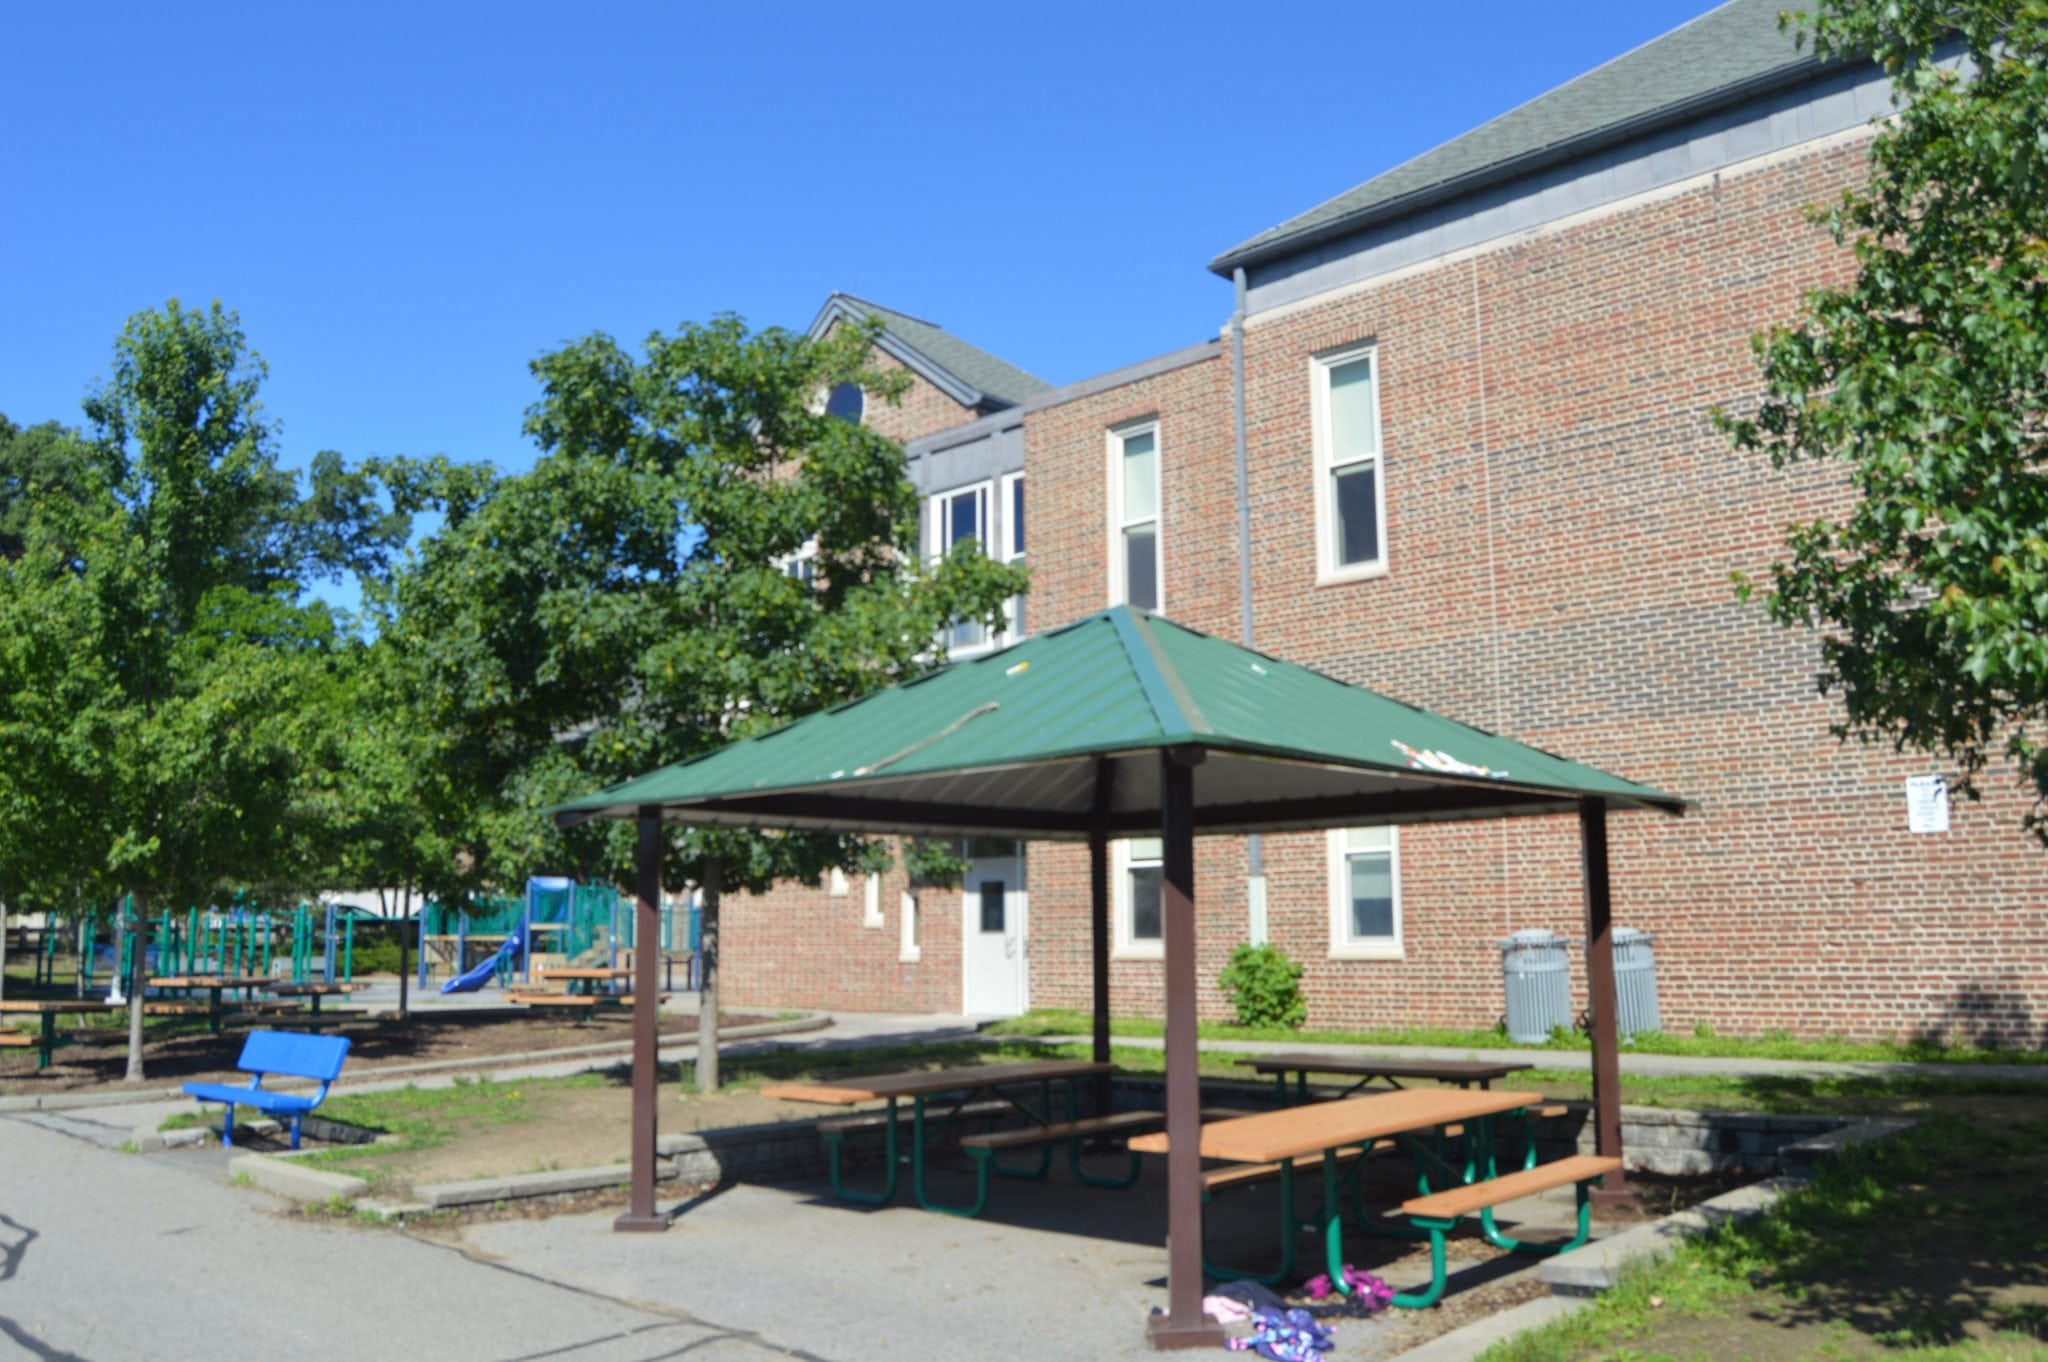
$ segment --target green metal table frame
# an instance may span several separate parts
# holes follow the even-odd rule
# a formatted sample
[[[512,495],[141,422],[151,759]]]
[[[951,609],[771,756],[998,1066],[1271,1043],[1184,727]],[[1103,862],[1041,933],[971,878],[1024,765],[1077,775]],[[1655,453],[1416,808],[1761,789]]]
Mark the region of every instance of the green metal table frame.
[[[857,1190],[846,1186],[843,1162],[844,1130],[820,1133],[828,1149],[830,1175],[835,1195],[857,1204],[884,1205],[895,1199],[901,1166],[909,1164],[917,1203],[925,1210],[967,1218],[978,1216],[987,1206],[991,1172],[1012,1178],[1041,1179],[1050,1171],[1053,1141],[1040,1144],[1034,1166],[1014,1167],[1003,1165],[995,1150],[971,1149],[976,1175],[974,1199],[964,1204],[948,1204],[933,1196],[926,1183],[928,1148],[960,1119],[965,1108],[981,1093],[1000,1100],[1033,1124],[1044,1127],[1057,1124],[1053,1101],[1053,1078],[1008,1083],[972,1084],[911,1097],[911,1148],[902,1152],[898,1135],[901,1122],[900,1097],[888,1096],[883,1127],[885,1173],[880,1191]],[[1078,1179],[1090,1185],[1120,1188],[1132,1186],[1139,1174],[1140,1157],[1132,1152],[1127,1176],[1111,1178],[1086,1172],[1081,1163],[1082,1135],[1069,1138],[1069,1164]],[[1079,1077],[1065,1078],[1067,1119],[1075,1119],[1080,1109]],[[1038,1087],[1036,1108],[1004,1089],[1031,1086]],[[933,1125],[932,1100],[943,1099],[944,1108]],[[998,1114],[982,1111],[964,1119],[987,1120]]]
[[[1410,1224],[1388,1223],[1372,1215],[1365,1202],[1362,1171],[1374,1152],[1372,1141],[1332,1147],[1321,1152],[1322,1202],[1317,1214],[1306,1218],[1298,1213],[1294,1161],[1280,1160],[1281,1263],[1267,1275],[1219,1266],[1204,1258],[1204,1271],[1220,1280],[1249,1279],[1274,1287],[1295,1275],[1298,1236],[1313,1231],[1323,1239],[1327,1273],[1338,1291],[1350,1294],[1343,1275],[1342,1207],[1348,1195],[1359,1229],[1384,1236],[1429,1241],[1432,1280],[1420,1293],[1395,1293],[1392,1303],[1409,1308],[1425,1308],[1439,1301],[1447,1284],[1445,1239],[1462,1221],[1409,1216]],[[1461,1137],[1448,1137],[1442,1127],[1397,1137],[1413,1158],[1418,1195],[1428,1195],[1437,1186],[1468,1185],[1479,1178],[1482,1166],[1488,1179],[1498,1175],[1494,1117],[1463,1121],[1466,1133]],[[1577,1186],[1577,1228],[1574,1237],[1561,1244],[1530,1245],[1500,1232],[1489,1206],[1479,1212],[1481,1231],[1488,1242],[1509,1251],[1551,1256],[1578,1247],[1586,1241],[1590,1231],[1588,1182]],[[1498,1114],[1521,1119],[1525,1130],[1523,1169],[1537,1166],[1533,1118],[1525,1107]]]

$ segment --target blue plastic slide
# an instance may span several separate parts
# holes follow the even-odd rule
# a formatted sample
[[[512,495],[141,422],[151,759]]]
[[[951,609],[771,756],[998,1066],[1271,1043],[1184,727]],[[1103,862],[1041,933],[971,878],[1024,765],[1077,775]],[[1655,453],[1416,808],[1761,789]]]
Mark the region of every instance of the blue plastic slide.
[[[515,928],[495,953],[468,971],[446,981],[438,991],[442,994],[476,991],[493,978],[502,963],[508,963],[519,955],[523,941],[523,928]]]

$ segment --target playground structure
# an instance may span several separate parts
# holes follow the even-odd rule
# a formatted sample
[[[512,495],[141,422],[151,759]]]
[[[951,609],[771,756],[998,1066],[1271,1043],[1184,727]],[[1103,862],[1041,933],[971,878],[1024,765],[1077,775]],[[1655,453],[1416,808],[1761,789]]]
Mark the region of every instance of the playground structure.
[[[298,983],[353,983],[357,911],[338,904],[314,905],[303,903],[285,910],[265,909],[239,893],[231,906],[164,914],[151,923],[139,921],[130,895],[105,912],[85,911],[67,915],[49,914],[31,935],[34,984],[42,988],[56,983],[60,958],[68,956],[75,965],[75,985],[79,994],[132,978],[135,951],[140,941],[147,975],[271,977]]]
[[[579,884],[563,877],[532,876],[521,898],[480,899],[465,907],[426,903],[419,914],[417,986],[424,991],[437,971],[445,975],[441,992],[466,992],[494,981],[501,987],[531,979],[534,968],[577,965],[620,966],[622,953],[635,949],[636,922],[633,907],[612,886]],[[695,907],[663,909],[657,948],[666,953],[678,949],[677,938],[684,938],[683,949],[694,952],[698,922]]]

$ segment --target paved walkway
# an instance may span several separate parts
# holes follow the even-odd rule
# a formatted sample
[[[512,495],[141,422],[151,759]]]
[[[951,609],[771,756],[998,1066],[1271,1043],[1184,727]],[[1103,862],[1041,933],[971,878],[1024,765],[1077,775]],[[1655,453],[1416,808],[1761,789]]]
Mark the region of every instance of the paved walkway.
[[[1620,1065],[1625,1075],[1678,1077],[1719,1076],[1853,1077],[1858,1076],[1915,1076],[1960,1079],[2015,1080],[2048,1083],[2048,1065],[1881,1062],[1834,1062],[1759,1058],[1674,1056],[1633,1052],[1623,1048]],[[1539,1068],[1591,1072],[1591,1057],[1589,1052],[1525,1048],[1470,1049],[1453,1047],[1340,1044],[1291,1041],[1283,1042],[1202,1038],[1198,1044],[1203,1051],[1237,1054],[1312,1053],[1353,1057],[1361,1052],[1423,1061],[1470,1060],[1505,1063],[1531,1063]],[[1054,1044],[1089,1044],[1087,1036],[1056,1035],[1039,1037],[1004,1036],[1002,1040]],[[1163,1038],[1112,1036],[1114,1046],[1163,1050]]]

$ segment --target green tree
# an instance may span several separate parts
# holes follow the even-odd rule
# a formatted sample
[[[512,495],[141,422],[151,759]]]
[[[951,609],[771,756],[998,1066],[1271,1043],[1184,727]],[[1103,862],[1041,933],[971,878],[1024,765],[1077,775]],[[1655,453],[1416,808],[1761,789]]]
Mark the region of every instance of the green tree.
[[[598,822],[562,834],[539,811],[547,805],[885,686],[936,664],[933,641],[950,618],[994,619],[1025,579],[968,546],[929,566],[917,552],[918,501],[900,447],[867,427],[826,416],[819,395],[850,381],[884,402],[898,398],[906,381],[871,364],[873,329],[845,328],[822,342],[726,317],[650,337],[637,359],[605,335],[592,335],[532,364],[543,391],[525,425],[543,452],[531,471],[513,477],[444,462],[395,463],[384,469],[404,508],[439,512],[445,523],[397,574],[380,629],[416,689],[420,728],[435,735],[428,809],[441,829],[459,828],[465,855],[429,887],[448,895],[516,884],[543,868],[632,883],[635,830]],[[760,889],[781,878],[815,879],[830,866],[857,867],[873,852],[857,838],[694,832],[672,838],[664,878],[671,889],[702,881],[709,860],[720,861],[725,888]],[[715,969],[707,982],[707,1053],[715,1048]]]
[[[233,884],[280,890],[305,883],[323,838],[306,759],[324,749],[347,632],[323,604],[301,600],[305,582],[387,556],[403,524],[373,510],[370,487],[333,457],[317,461],[310,498],[276,461],[274,431],[257,401],[264,370],[230,311],[186,311],[175,303],[132,317],[116,343],[111,377],[85,403],[93,442],[62,497],[33,498],[19,553],[0,576],[0,626],[15,625],[0,668],[1,702],[20,723],[5,739],[29,759],[0,771],[0,846],[43,845],[22,861],[40,893],[70,886],[94,898],[130,891],[145,911],[209,902]],[[141,988],[131,989],[129,1078],[143,1077]]]
[[[1871,145],[1869,186],[1814,214],[1859,264],[1853,283],[1808,294],[1797,322],[1755,340],[1768,395],[1755,416],[1718,418],[1739,449],[1765,452],[1777,467],[1808,460],[1842,465],[1856,494],[1846,513],[1792,526],[1785,560],[1773,564],[1763,606],[1778,623],[1821,630],[1821,690],[1841,695],[1846,713],[1835,734],[1948,756],[1972,799],[1988,762],[2007,757],[2038,797],[2027,824],[2048,841],[2048,430],[2048,2],[2041,0],[1828,0],[1815,15],[1792,16],[1825,57],[1873,56],[1893,78],[1897,113]]]

